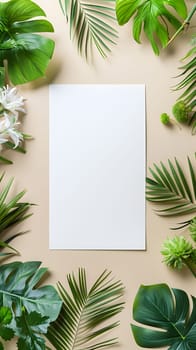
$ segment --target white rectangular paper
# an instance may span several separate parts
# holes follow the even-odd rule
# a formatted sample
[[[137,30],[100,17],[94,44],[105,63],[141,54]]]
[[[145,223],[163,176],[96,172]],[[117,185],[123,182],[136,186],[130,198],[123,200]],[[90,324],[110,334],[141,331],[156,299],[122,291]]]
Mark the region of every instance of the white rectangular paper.
[[[50,249],[89,249],[112,250],[126,250],[145,249],[145,89],[144,85],[51,85],[49,95],[50,104],[49,108],[50,114],[50,225]]]

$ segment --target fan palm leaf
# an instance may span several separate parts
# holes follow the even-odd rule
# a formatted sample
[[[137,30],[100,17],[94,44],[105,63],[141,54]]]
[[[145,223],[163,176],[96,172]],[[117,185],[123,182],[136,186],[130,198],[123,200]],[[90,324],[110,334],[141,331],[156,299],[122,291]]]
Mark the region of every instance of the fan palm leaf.
[[[64,287],[60,282],[57,285],[59,293],[63,303],[59,318],[50,326],[47,335],[47,337],[56,350],[91,350],[104,348],[117,343],[117,338],[96,341],[99,336],[103,335],[118,325],[118,322],[113,322],[108,325],[104,322],[106,321],[120,312],[123,308],[123,303],[115,301],[123,295],[123,287],[120,281],[114,282],[109,278],[110,272],[104,271],[96,281],[90,290],[88,290],[85,269],[79,269],[77,280],[73,274],[68,274],[67,279],[71,293],[68,293]],[[103,322],[104,326],[100,327]]]
[[[154,168],[149,168],[152,177],[146,177],[146,199],[151,202],[164,205],[164,209],[156,210],[159,215],[172,216],[186,214],[193,212],[196,212],[196,174],[191,161],[188,157],[189,177],[191,181],[190,185],[184,172],[177,159],[176,158],[174,163],[168,160],[168,166],[165,166],[162,162],[158,165],[154,164]]]
[[[85,1],[75,0],[59,0],[60,5],[63,12],[69,24],[70,30],[70,36],[72,40],[76,42],[79,53],[87,58],[91,52],[92,44],[96,47],[101,55],[105,58],[110,51],[111,51],[110,46],[116,43],[117,36],[117,32],[112,26],[111,22],[115,20],[115,11],[114,7],[115,1],[113,0],[99,0],[99,2],[95,2],[90,0]]]

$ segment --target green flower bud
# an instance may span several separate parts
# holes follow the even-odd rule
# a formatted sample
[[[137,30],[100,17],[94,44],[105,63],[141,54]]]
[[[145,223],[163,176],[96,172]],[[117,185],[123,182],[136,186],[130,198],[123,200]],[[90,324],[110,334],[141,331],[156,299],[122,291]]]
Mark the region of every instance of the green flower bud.
[[[179,269],[183,269],[182,268],[185,264],[184,260],[189,259],[194,250],[191,243],[186,240],[183,236],[177,236],[171,239],[167,239],[163,244],[163,248],[161,252],[164,257],[163,263],[164,262],[169,266],[173,268]]]
[[[161,122],[165,125],[169,124],[170,120],[170,116],[166,113],[162,113],[160,117]]]
[[[183,100],[179,101],[175,104],[174,105],[172,109],[173,114],[176,119],[179,123],[186,123],[188,120],[188,112],[190,112],[190,108],[188,107],[187,106]]]

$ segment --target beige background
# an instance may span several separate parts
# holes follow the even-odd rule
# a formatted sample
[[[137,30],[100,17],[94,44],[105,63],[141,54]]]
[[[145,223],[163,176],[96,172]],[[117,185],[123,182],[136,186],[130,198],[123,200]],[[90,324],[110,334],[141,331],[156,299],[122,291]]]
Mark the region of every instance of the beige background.
[[[65,281],[66,274],[73,271],[77,272],[78,267],[85,267],[88,275],[89,284],[106,268],[112,271],[115,279],[121,279],[126,288],[124,299],[126,303],[124,311],[118,317],[121,322],[120,327],[112,333],[119,337],[121,350],[139,349],[133,339],[130,329],[132,303],[140,284],[167,283],[172,287],[185,289],[189,293],[195,294],[195,281],[189,272],[179,273],[169,269],[162,263],[160,251],[163,240],[174,235],[168,228],[176,222],[176,218],[168,219],[159,217],[154,214],[152,205],[147,204],[146,236],[147,246],[146,251],[50,251],[48,247],[49,234],[48,229],[48,204],[49,200],[48,185],[49,180],[48,171],[48,83],[112,83],[146,83],[147,149],[147,167],[161,160],[165,163],[169,156],[172,160],[175,156],[186,166],[186,155],[194,155],[195,149],[196,136],[191,136],[190,129],[184,128],[180,131],[177,127],[169,128],[162,125],[159,120],[160,113],[165,112],[170,113],[171,107],[178,95],[170,92],[170,88],[176,82],[173,78],[177,73],[177,68],[180,64],[179,60],[187,51],[189,47],[188,40],[190,36],[190,31],[179,38],[166,50],[161,53],[160,58],[154,55],[149,44],[144,40],[142,45],[137,44],[132,40],[130,24],[119,28],[119,37],[117,45],[112,49],[112,54],[105,60],[95,54],[94,65],[87,64],[85,60],[78,55],[76,48],[69,39],[68,27],[61,12],[58,1],[37,0],[37,2],[46,12],[49,20],[54,24],[55,33],[50,35],[56,42],[55,54],[49,66],[46,78],[40,80],[35,83],[20,87],[20,92],[27,99],[26,106],[28,112],[25,118],[23,130],[33,135],[35,139],[27,143],[27,155],[9,153],[14,161],[13,165],[1,168],[6,171],[6,180],[11,176],[15,177],[13,192],[26,188],[27,192],[25,199],[38,205],[32,209],[34,215],[22,225],[22,230],[30,229],[29,233],[15,240],[14,245],[22,254],[16,258],[23,261],[32,260],[41,260],[44,266],[48,266],[50,273],[47,282],[55,284],[58,280]],[[15,345],[9,345],[6,349],[15,349]],[[56,120],[58,124],[58,114]],[[62,150],[58,150],[60,155]]]

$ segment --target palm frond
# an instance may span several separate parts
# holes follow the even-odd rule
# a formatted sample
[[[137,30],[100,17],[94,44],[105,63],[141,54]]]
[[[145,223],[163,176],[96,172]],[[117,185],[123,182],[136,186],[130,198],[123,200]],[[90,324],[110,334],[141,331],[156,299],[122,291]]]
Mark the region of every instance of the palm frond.
[[[4,236],[8,234],[8,229],[16,225],[32,215],[27,213],[32,204],[25,202],[19,202],[24,195],[26,191],[22,191],[7,201],[7,198],[13,183],[13,178],[11,178],[3,188],[0,192],[0,237]],[[10,242],[17,237],[25,233],[26,232],[15,232],[8,236],[4,241],[0,240],[0,249],[7,248],[11,249],[13,254],[14,248],[9,245]],[[0,178],[0,184],[4,177],[4,173]]]
[[[182,78],[180,82],[175,86],[174,90],[178,91],[179,90],[184,89],[184,91],[177,100],[183,100],[187,106],[192,111],[196,104],[196,56],[195,58],[196,50],[196,43],[194,39],[196,36],[196,34],[194,34],[192,42],[193,44],[193,48],[191,48],[182,60],[183,61],[189,59],[189,62],[179,68],[182,70],[182,73],[177,76]]]
[[[101,274],[89,291],[88,289],[85,269],[81,268],[78,272],[78,277],[76,278],[74,274],[68,274],[67,279],[70,290],[69,293],[60,282],[57,285],[58,291],[63,303],[59,318],[50,326],[47,335],[47,337],[56,350],[91,350],[104,348],[116,344],[117,340],[116,338],[108,339],[99,339],[99,337],[110,331],[120,324],[116,321],[109,324],[105,323],[108,320],[119,313],[123,308],[123,303],[117,301],[123,294],[123,287],[121,281],[114,282],[110,277],[110,272],[105,271]],[[101,326],[103,322],[105,325]]]
[[[116,20],[115,15],[115,0],[100,0],[96,2],[89,0],[85,1],[75,0],[59,0],[60,6],[69,24],[70,32],[70,36],[73,41],[76,42],[79,53],[87,59],[92,52],[92,43],[96,47],[100,54],[105,58],[110,51],[111,51],[110,46],[116,44],[116,40],[118,36],[117,31],[113,28],[112,23]]]
[[[166,167],[161,161],[160,165],[154,164],[154,168],[148,168],[153,178],[147,177],[146,180],[146,199],[151,202],[164,205],[164,209],[160,209],[155,211],[160,215],[165,216],[172,216],[186,214],[196,212],[196,174],[193,166],[191,161],[188,156],[189,181],[187,178],[182,168],[177,159],[176,158],[174,163],[168,160],[168,164]]]

